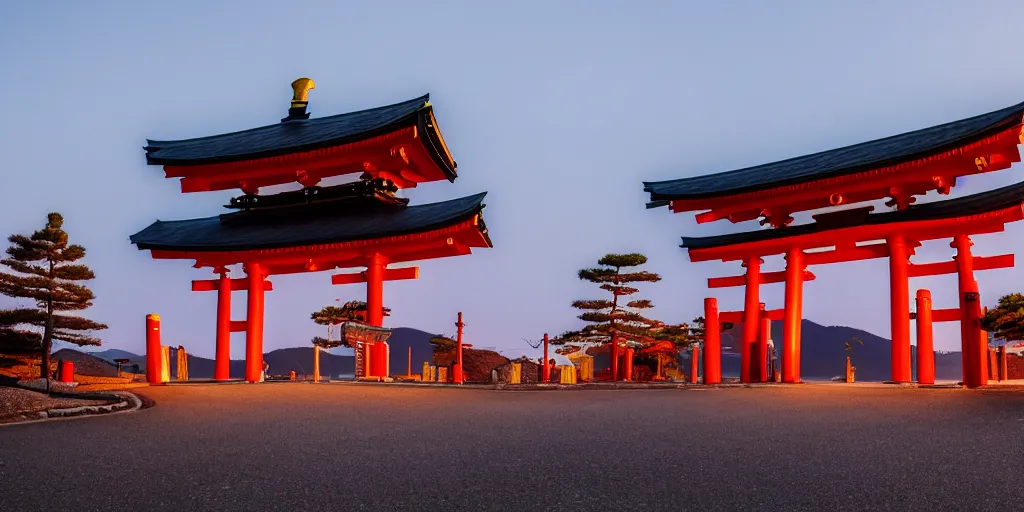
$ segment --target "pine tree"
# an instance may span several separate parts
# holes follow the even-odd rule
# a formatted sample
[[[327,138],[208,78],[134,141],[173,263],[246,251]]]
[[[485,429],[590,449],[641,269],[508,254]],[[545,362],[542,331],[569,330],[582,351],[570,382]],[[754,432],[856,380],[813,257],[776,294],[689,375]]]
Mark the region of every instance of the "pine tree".
[[[345,340],[333,340],[333,326],[349,321],[365,323],[367,306],[365,301],[350,301],[340,306],[326,306],[320,310],[311,314],[311,319],[317,324],[327,326],[328,330],[327,338],[319,337],[314,337],[312,341],[314,345],[319,345],[326,348],[331,348],[339,346],[349,346]],[[383,310],[385,317],[390,313],[390,309],[385,307]]]
[[[638,289],[628,284],[640,282],[656,282],[661,279],[659,275],[650,272],[628,270],[647,263],[646,256],[636,253],[626,254],[608,254],[598,260],[599,267],[583,269],[578,272],[579,278],[599,285],[601,289],[611,294],[611,299],[577,300],[572,303],[572,307],[584,311],[577,317],[589,324],[577,331],[568,331],[550,341],[554,344],[606,344],[616,340],[627,340],[641,345],[649,342],[664,324],[643,316],[642,311],[653,307],[650,300],[637,299],[621,304],[625,299],[637,293]]]
[[[1000,298],[996,308],[988,310],[981,319],[981,325],[984,330],[992,333],[997,338],[1009,341],[1017,341],[1024,340],[1024,295],[1017,293],[1013,293]]]
[[[80,345],[100,345],[101,340],[90,335],[89,331],[107,329],[106,325],[100,324],[79,316],[66,314],[61,312],[84,310],[91,306],[95,294],[81,282],[95,278],[88,266],[76,262],[85,256],[85,249],[79,245],[68,245],[68,234],[62,229],[63,219],[59,213],[50,213],[45,227],[29,236],[13,234],[8,239],[11,245],[7,250],[8,257],[0,262],[15,273],[0,272],[0,295],[34,300],[37,307],[0,310],[0,326],[14,327],[24,325],[41,328],[40,351],[42,356],[41,377],[48,378],[52,345],[54,339]]]

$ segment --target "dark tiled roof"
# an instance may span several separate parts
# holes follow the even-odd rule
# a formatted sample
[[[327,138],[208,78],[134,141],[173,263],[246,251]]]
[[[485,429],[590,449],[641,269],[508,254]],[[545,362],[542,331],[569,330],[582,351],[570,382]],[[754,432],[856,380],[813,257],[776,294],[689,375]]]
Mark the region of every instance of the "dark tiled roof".
[[[334,243],[377,238],[422,232],[445,227],[468,219],[483,209],[483,202],[486,192],[475,195],[438,203],[405,207],[388,206],[372,209],[294,207],[274,213],[256,211],[231,213],[213,217],[176,221],[158,221],[129,238],[141,250],[236,251]]]
[[[855,145],[747,168],[720,173],[666,181],[644,183],[644,191],[650,193],[651,207],[663,206],[667,200],[693,199],[722,196],[773,188],[778,186],[855,173],[914,160],[973,142],[1021,123],[1024,107],[1022,103],[1000,110],[966,119]]]
[[[146,140],[147,163],[151,165],[202,165],[269,157],[339,145],[365,139],[406,126],[417,126],[425,132],[429,140],[428,149],[436,153],[434,128],[425,126],[428,114],[432,108],[428,104],[429,94],[418,98],[396,104],[327,117],[289,121],[233,133],[175,141],[160,141]],[[443,165],[439,161],[439,166],[454,178],[454,163]],[[435,154],[435,159],[448,160]]]
[[[989,191],[948,200],[931,202],[919,205],[911,205],[908,209],[868,215],[862,225],[875,225],[914,221],[946,219],[981,214],[1024,204],[1024,182]],[[817,222],[791,227],[728,234],[706,237],[683,237],[681,247],[689,249],[704,249],[797,236],[807,234],[827,231],[841,227],[822,228]]]

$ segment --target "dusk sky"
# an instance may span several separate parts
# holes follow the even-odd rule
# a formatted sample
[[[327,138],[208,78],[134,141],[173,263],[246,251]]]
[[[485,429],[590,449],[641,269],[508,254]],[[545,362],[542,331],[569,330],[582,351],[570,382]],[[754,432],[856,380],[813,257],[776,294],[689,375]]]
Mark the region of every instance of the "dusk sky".
[[[576,2],[522,1],[481,6],[485,2],[197,1],[166,2],[3,2],[0,16],[0,234],[28,233],[43,226],[47,211],[63,212],[72,241],[86,246],[97,300],[86,315],[111,327],[101,334],[105,347],[144,351],[144,315],[157,312],[163,319],[164,342],[206,357],[213,355],[216,293],[190,293],[190,280],[213,277],[185,261],[155,261],[129,243],[128,237],[153,222],[215,215],[238,190],[182,195],[178,183],[144,162],[144,141],[192,138],[277,123],[287,112],[291,80],[304,76],[315,79],[309,109],[314,118],[403,101],[429,92],[444,136],[459,164],[459,180],[424,184],[407,194],[418,205],[488,191],[484,215],[495,246],[470,255],[420,263],[420,279],[385,284],[386,324],[453,334],[457,311],[465,312],[466,342],[514,355],[533,351],[521,340],[580,327],[569,302],[602,294],[575,274],[607,252],[645,252],[662,282],[641,285],[641,295],[654,301],[653,317],[676,323],[701,315],[707,277],[741,274],[739,263],[689,263],[679,238],[755,229],[758,223],[696,225],[692,215],[646,209],[642,181],[694,176],[774,161],[973,116],[1024,101],[1020,30],[1024,1],[988,1]],[[819,279],[806,285],[804,318],[827,325],[850,325],[889,338],[888,263],[883,259],[812,268]],[[329,272],[275,277],[266,299],[266,349],[307,345],[321,330],[308,316],[323,305],[365,297],[364,285],[331,286]],[[1024,289],[1024,268],[978,272],[983,302],[991,306],[1000,295]],[[1021,252],[1024,222],[1001,233],[975,237],[975,255]],[[1008,170],[957,180],[956,197],[1020,181],[1021,163]],[[956,276],[912,279],[911,290],[931,288],[937,308],[956,307]],[[953,253],[946,240],[924,243],[913,262],[947,261]],[[936,349],[959,348],[957,323],[936,325]],[[724,311],[742,308],[742,288],[713,291]],[[782,307],[783,285],[761,288],[769,308]],[[244,354],[244,332],[232,337],[232,356]],[[244,319],[244,293],[235,293],[234,317]],[[784,268],[780,257],[765,260],[765,271]],[[0,308],[19,303],[0,296]]]

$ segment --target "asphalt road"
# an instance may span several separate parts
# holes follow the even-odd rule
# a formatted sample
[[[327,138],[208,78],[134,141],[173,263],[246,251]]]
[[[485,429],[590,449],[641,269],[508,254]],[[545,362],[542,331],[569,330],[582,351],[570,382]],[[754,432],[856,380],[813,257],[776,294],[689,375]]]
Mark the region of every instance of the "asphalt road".
[[[393,388],[345,385],[267,384],[149,388],[142,391],[158,402],[155,408],[128,414],[0,427],[0,511],[210,510],[560,510],[718,510],[827,511],[854,510],[1024,510],[1024,393],[819,386],[743,389],[544,392]]]

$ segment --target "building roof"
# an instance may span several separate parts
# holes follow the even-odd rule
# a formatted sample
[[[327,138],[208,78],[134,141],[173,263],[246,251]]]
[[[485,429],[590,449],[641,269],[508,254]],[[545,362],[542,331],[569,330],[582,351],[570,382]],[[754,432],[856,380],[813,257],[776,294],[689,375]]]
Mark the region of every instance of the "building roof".
[[[375,208],[353,208],[334,205],[304,205],[273,211],[245,211],[204,218],[175,221],[157,221],[129,238],[141,250],[167,250],[171,251],[218,252],[281,248],[346,242],[425,232],[446,227],[471,218],[484,208],[483,200],[486,192],[474,195],[438,203],[413,206],[383,206]],[[489,246],[486,230],[481,220],[480,228]]]
[[[991,212],[1021,205],[1024,201],[1024,182],[989,191],[948,200],[912,205],[908,209],[867,215],[852,223],[844,225],[831,222],[825,225],[814,223],[782,228],[761,230],[704,237],[682,237],[682,247],[689,249],[708,249],[778,239],[851,227],[855,225],[874,225],[916,221],[937,220],[962,217]]]
[[[657,182],[644,182],[644,191],[650,193],[651,207],[665,206],[666,201],[718,197],[748,192],[771,189],[779,186],[856,173],[912,161],[973,142],[1020,124],[1024,113],[1024,102],[1010,107],[974,117],[854,145],[747,168],[714,174]]]
[[[435,161],[448,176],[450,180],[454,180],[456,163],[452,161],[443,147],[443,140],[432,120],[432,107],[429,102],[429,94],[404,102],[360,111],[319,118],[286,120],[275,124],[232,133],[174,141],[161,141],[147,140],[146,152],[147,164],[154,165],[194,166],[265,158],[341,145],[366,139],[404,127],[415,126],[425,135],[424,140]]]

